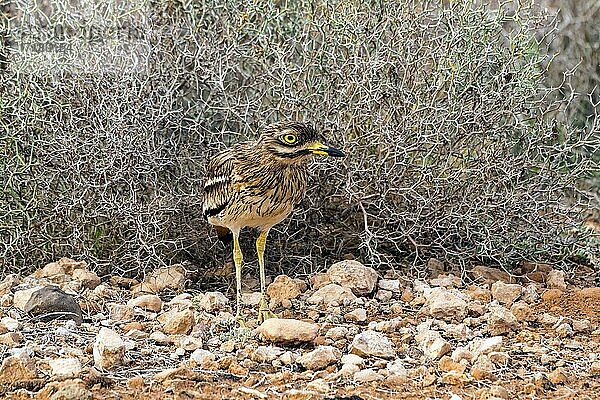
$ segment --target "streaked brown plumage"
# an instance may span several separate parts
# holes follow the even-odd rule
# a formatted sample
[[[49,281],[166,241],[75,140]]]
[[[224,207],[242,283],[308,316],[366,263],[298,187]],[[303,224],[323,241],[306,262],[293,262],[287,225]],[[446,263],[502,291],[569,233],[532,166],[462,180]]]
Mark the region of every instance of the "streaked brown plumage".
[[[269,230],[288,216],[305,194],[308,174],[308,160],[314,155],[345,156],[340,150],[324,145],[319,140],[319,136],[313,128],[303,122],[280,122],[269,125],[262,130],[257,141],[239,143],[220,153],[208,164],[204,190],[203,212],[209,223],[214,226],[220,239],[226,243],[233,239],[234,262],[236,267],[236,281],[237,319],[241,321],[240,309],[241,295],[241,276],[242,256],[238,240],[241,229],[245,227],[258,228],[261,232],[256,243],[259,261],[262,298],[259,311],[259,321],[275,316],[268,310],[264,297],[265,287],[264,262],[264,247]]]

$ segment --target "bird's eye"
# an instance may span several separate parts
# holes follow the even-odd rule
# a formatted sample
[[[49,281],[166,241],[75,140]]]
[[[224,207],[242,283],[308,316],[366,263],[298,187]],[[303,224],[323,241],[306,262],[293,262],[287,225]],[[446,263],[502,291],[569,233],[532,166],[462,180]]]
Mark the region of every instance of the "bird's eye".
[[[297,140],[297,136],[294,134],[286,134],[282,136],[282,138],[283,142],[287,144],[295,144]]]

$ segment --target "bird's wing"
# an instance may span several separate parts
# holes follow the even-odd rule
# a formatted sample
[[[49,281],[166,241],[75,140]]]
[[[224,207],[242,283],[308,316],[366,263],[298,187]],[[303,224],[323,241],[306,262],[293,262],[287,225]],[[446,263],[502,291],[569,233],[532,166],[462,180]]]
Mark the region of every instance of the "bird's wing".
[[[210,161],[207,167],[207,176],[204,183],[203,194],[204,201],[203,204],[203,214],[205,218],[217,215],[227,207],[233,195],[233,187],[232,183],[235,160],[231,151],[227,150],[217,155],[214,159]]]

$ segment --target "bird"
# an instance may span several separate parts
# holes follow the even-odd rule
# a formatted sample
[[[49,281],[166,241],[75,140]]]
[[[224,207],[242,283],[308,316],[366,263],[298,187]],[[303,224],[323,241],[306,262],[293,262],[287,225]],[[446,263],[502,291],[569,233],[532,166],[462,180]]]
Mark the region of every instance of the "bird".
[[[255,228],[259,230],[256,245],[259,266],[261,299],[259,303],[258,322],[261,323],[270,318],[276,318],[269,308],[265,298],[265,269],[264,256],[268,234],[271,228],[288,217],[306,193],[310,163],[310,159],[316,156],[345,157],[344,151],[322,143],[322,137],[309,123],[298,121],[282,121],[268,124],[260,130],[257,140],[237,143],[219,153],[208,162],[203,189],[202,215],[214,229],[219,239],[227,245],[233,240],[233,259],[235,267],[236,289],[236,311],[235,320],[243,327],[245,323],[241,311],[241,277],[243,257],[239,242],[240,233],[243,228]]]

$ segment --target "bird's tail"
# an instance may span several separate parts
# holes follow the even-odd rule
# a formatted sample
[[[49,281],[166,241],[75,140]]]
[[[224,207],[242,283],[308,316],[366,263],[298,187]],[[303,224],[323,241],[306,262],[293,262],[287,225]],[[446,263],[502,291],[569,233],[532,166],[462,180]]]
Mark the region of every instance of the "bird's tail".
[[[220,226],[214,226],[214,228],[217,234],[218,238],[222,243],[226,245],[233,241],[233,235],[231,231],[228,228]]]

